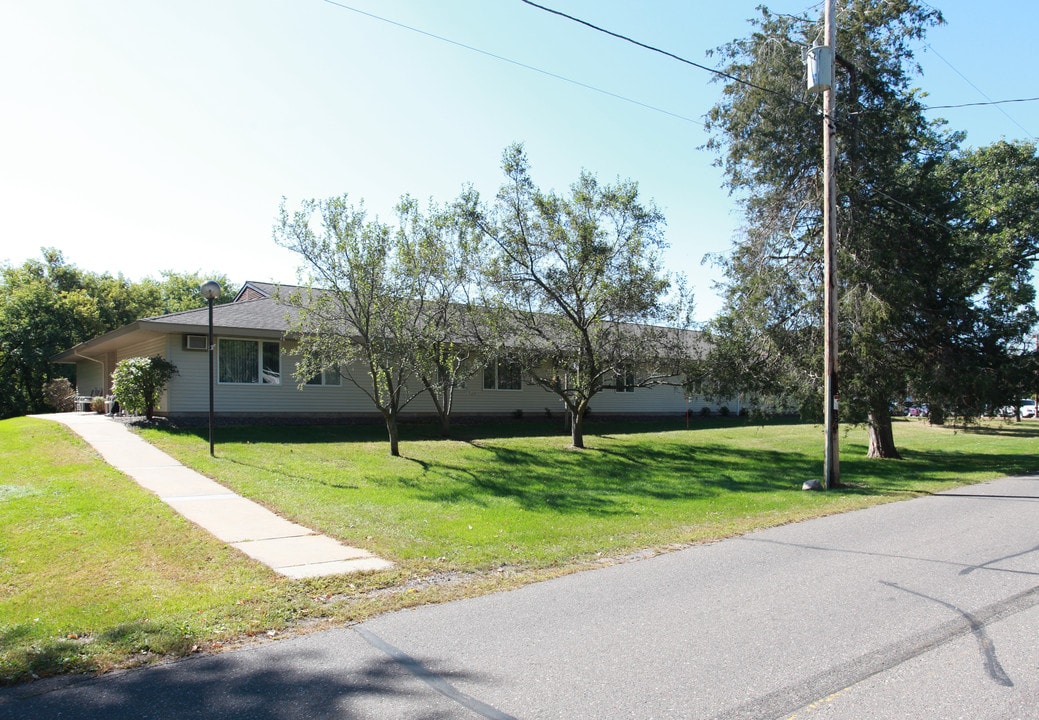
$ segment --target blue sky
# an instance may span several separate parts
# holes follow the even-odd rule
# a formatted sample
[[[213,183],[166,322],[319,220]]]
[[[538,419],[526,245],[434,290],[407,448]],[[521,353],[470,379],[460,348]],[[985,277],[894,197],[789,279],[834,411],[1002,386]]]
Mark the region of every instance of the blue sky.
[[[700,120],[721,92],[709,74],[512,0],[343,0],[339,5],[319,0],[62,0],[9,2],[0,5],[0,63],[3,92],[0,137],[0,262],[19,264],[45,246],[60,248],[69,261],[89,271],[157,277],[160,270],[219,271],[234,280],[295,282],[298,259],[273,244],[270,231],[282,196],[292,208],[303,198],[348,194],[387,221],[401,193],[448,202],[469,182],[490,197],[500,184],[500,153],[511,142],[524,141],[539,186],[564,191],[584,168],[607,180],[631,177],[668,217],[669,265],[688,276],[696,294],[698,320],[713,317],[720,304],[712,288],[718,272],[701,262],[705,254],[726,252],[740,219],[709,153],[700,149],[706,139]],[[1032,0],[935,2],[948,20],[917,47],[931,106],[1039,96],[1034,51],[1039,5]],[[552,7],[710,66],[706,51],[745,34],[759,0],[646,0],[543,0]],[[973,145],[1039,135],[1039,102],[940,111]],[[820,11],[819,3],[779,1],[766,4],[778,12]],[[505,58],[511,63],[435,38],[431,34]],[[429,33],[423,34],[361,13],[368,13]],[[555,74],[606,92],[592,90],[544,73]]]

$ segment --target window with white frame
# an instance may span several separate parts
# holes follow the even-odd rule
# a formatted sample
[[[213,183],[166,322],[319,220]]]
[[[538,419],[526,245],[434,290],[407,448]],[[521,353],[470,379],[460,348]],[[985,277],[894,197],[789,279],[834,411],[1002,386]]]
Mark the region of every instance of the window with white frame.
[[[484,389],[497,390],[522,390],[522,369],[518,362],[506,359],[500,359],[487,365],[484,372]]]
[[[221,338],[218,343],[218,381],[222,384],[262,384],[279,385],[281,381],[280,343],[273,341],[231,339]]]
[[[305,384],[309,386],[337,386],[341,385],[341,376],[337,368],[333,368],[324,370],[310,378]]]

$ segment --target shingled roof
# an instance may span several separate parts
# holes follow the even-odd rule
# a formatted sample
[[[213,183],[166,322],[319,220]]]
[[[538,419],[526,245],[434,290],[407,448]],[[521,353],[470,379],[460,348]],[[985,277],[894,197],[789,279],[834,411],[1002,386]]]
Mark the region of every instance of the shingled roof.
[[[298,318],[299,310],[279,300],[297,291],[307,292],[308,288],[250,281],[245,283],[232,302],[213,306],[214,333],[225,336],[232,335],[279,339],[283,337]],[[52,363],[73,363],[86,354],[96,354],[114,350],[128,342],[143,341],[157,336],[176,333],[191,334],[208,334],[208,307],[198,309],[145,318],[78,345],[51,358]],[[694,350],[702,341],[700,332],[686,330],[680,332],[688,350]],[[643,330],[650,331],[650,326],[643,326]]]
[[[231,303],[213,305],[214,332],[222,335],[247,333],[259,337],[282,337],[298,314],[297,310],[279,301],[279,292],[286,294],[297,288],[266,283],[247,282]],[[141,319],[105,334],[82,343],[51,358],[52,362],[72,363],[84,354],[104,352],[124,343],[131,336],[139,336],[142,340],[160,334],[176,333],[203,334],[208,333],[208,307]]]

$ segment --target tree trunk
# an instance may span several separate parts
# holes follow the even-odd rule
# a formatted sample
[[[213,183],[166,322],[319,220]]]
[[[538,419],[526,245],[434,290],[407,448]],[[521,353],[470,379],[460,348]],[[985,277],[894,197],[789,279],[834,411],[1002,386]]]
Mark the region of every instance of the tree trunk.
[[[900,459],[901,457],[894,443],[892,425],[890,414],[886,407],[882,409],[875,409],[870,411],[868,417],[869,441],[868,458]]]
[[[387,412],[384,416],[389,438],[390,448],[390,455],[396,457],[400,457],[399,446],[399,431],[395,415],[391,413]]]
[[[928,416],[930,425],[937,426],[943,426],[945,423],[945,414],[944,409],[936,405],[930,406]]]
[[[447,403],[443,403],[431,390],[429,396],[433,401],[433,407],[436,411],[436,418],[441,428],[441,437],[448,437],[451,433],[451,407]]]
[[[572,437],[572,447],[579,449],[585,448],[583,437],[583,426],[585,411],[585,407],[580,407],[572,413],[571,431]]]
[[[438,395],[433,384],[428,379],[424,377],[422,381],[434,405],[434,408],[438,416],[441,436],[445,438],[449,437],[451,424],[450,419],[453,390],[446,388],[442,399]]]

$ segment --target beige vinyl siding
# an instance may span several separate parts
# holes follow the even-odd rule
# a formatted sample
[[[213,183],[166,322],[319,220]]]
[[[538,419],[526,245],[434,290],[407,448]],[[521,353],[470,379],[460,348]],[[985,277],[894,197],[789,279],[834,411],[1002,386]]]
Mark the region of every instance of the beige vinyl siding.
[[[76,393],[81,396],[88,397],[103,395],[104,391],[103,369],[100,363],[89,360],[81,359],[76,362]]]
[[[178,368],[178,373],[168,384],[166,394],[166,403],[163,407],[164,412],[179,413],[191,413],[208,412],[208,353],[204,351],[191,351],[183,349],[183,334],[167,335],[167,348],[166,357]]]
[[[267,416],[286,415],[375,415],[379,413],[367,395],[345,377],[339,385],[300,385],[294,374],[299,356],[292,355],[293,343],[281,342],[281,385],[214,383],[214,404],[217,413]],[[454,415],[512,415],[519,411],[526,417],[540,417],[546,414],[561,415],[564,410],[561,400],[555,395],[538,387],[525,376],[520,390],[484,389],[482,367],[455,391],[453,411]],[[130,354],[163,354],[177,366],[179,372],[170,383],[161,406],[161,413],[199,414],[208,412],[208,352],[184,350],[182,334],[171,334],[161,341],[138,344]],[[683,387],[660,385],[627,392],[606,389],[597,394],[591,401],[591,413],[683,415],[688,407]],[[424,390],[403,409],[404,415],[433,414],[436,408]],[[733,413],[738,412],[739,401],[707,403],[700,395],[689,399],[688,410],[696,414],[706,405],[716,411],[720,405],[727,405]],[[364,368],[357,366],[353,375],[364,381]],[[264,338],[225,335],[217,337],[256,340]],[[419,390],[419,382],[416,378],[413,390]]]
[[[507,415],[522,411],[524,415],[534,415],[543,414],[548,410],[553,413],[562,413],[563,407],[559,398],[534,384],[524,375],[520,390],[488,389],[483,387],[484,379],[483,368],[481,368],[467,380],[465,387],[456,390],[453,412],[459,414],[488,415]]]
[[[132,357],[148,357],[156,355],[167,357],[167,336],[162,335],[158,335],[152,338],[144,340],[134,344],[119,348],[116,354],[116,362]]]
[[[346,379],[339,385],[297,387],[299,383],[294,374],[299,357],[290,354],[293,347],[290,343],[280,342],[281,384],[240,384],[214,383],[214,407],[218,414],[274,415],[281,414],[370,414],[377,411],[365,394]],[[209,369],[207,352],[183,349],[182,335],[171,335],[169,341],[169,356],[180,372],[171,382],[168,389],[170,413],[203,413],[209,410]],[[258,338],[225,335],[214,338],[253,340]]]
[[[556,395],[532,383],[525,376],[521,390],[499,390],[483,388],[483,376],[481,371],[468,380],[467,387],[456,391],[454,411],[460,414],[511,414],[520,409],[525,416],[564,412],[562,400]],[[683,414],[686,410],[686,398],[683,388],[666,385],[658,385],[645,388],[635,388],[633,392],[617,392],[612,388],[601,391],[592,398],[590,406],[593,412],[632,414]],[[704,404],[702,399],[696,410]]]
[[[618,392],[612,388],[605,389],[593,397],[590,404],[593,413],[650,414],[680,414],[686,412],[686,398],[683,388],[669,385],[656,385],[643,388],[636,387],[633,391]]]
[[[91,360],[83,359],[76,361],[77,392],[82,395],[105,395],[110,386],[110,377],[117,363],[126,358],[142,356],[146,357],[157,355],[167,357],[165,335],[157,335],[146,340],[121,348],[115,353],[106,353],[98,355],[87,355]]]

